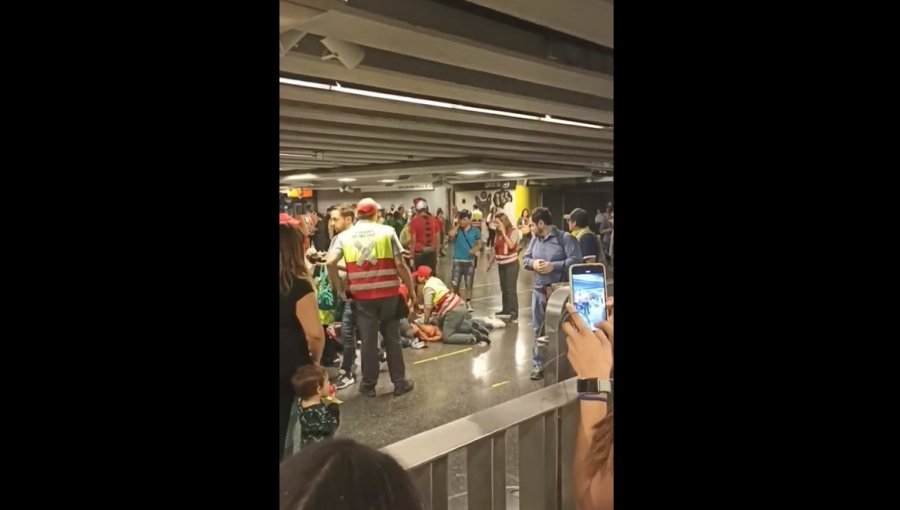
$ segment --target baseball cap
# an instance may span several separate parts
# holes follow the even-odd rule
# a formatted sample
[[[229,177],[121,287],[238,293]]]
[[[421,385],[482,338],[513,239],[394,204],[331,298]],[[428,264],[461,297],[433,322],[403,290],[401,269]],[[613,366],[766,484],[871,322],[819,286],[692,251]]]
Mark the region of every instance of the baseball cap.
[[[415,210],[420,211],[428,209],[428,205],[426,201],[423,199],[419,199],[415,204]]]
[[[373,215],[380,209],[380,205],[371,198],[364,198],[358,202],[357,207],[357,214],[368,215],[366,216]]]
[[[297,220],[290,215],[286,213],[280,213],[279,219],[279,223],[281,224],[294,225],[298,225],[301,221]]]
[[[432,272],[430,266],[419,266],[416,271],[412,273],[413,277],[427,279],[431,276]]]
[[[575,208],[568,214],[564,216],[564,219],[573,221],[577,223],[587,225],[588,223],[588,215],[587,211],[581,208]]]

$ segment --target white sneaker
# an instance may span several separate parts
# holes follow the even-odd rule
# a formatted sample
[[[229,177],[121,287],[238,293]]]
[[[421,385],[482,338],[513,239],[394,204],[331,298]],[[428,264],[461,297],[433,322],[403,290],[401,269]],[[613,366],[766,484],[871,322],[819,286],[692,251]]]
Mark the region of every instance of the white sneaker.
[[[428,347],[427,343],[424,342],[418,339],[415,339],[411,342],[410,347],[414,349],[419,349],[426,348]]]
[[[337,383],[334,385],[337,390],[343,389],[357,382],[353,374],[349,374],[341,370],[338,379]]]

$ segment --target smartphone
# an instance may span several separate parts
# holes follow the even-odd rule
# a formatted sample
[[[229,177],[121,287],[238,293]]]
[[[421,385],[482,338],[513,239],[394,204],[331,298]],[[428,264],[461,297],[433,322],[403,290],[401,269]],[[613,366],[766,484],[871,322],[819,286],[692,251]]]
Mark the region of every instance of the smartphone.
[[[572,303],[576,311],[593,330],[597,329],[595,325],[607,319],[606,299],[607,297],[606,288],[605,265],[597,263],[595,264],[574,264],[569,269],[569,277]]]

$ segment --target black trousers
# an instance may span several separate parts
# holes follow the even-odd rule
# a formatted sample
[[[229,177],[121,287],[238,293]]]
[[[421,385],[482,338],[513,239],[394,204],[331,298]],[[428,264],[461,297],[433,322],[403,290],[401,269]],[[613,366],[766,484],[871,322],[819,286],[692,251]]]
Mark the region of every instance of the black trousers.
[[[432,271],[432,275],[436,273],[437,257],[437,251],[430,251],[428,252],[423,252],[416,254],[414,260],[414,264],[416,269],[420,266],[424,265],[430,267]]]

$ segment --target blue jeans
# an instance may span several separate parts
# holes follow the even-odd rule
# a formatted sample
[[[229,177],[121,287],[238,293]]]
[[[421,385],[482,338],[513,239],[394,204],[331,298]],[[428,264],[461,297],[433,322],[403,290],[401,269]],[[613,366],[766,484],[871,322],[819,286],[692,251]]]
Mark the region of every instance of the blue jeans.
[[[547,298],[543,289],[533,289],[532,296],[532,311],[533,321],[532,319],[534,337],[533,344],[533,367],[543,370],[543,347],[537,342],[537,338],[541,335],[543,329],[545,317],[545,311],[547,304]]]
[[[341,338],[343,347],[342,352],[342,360],[341,369],[349,374],[353,374],[353,366],[356,360],[356,340],[355,333],[356,327],[355,304],[351,299],[344,301],[344,309],[342,319],[342,325]]]

